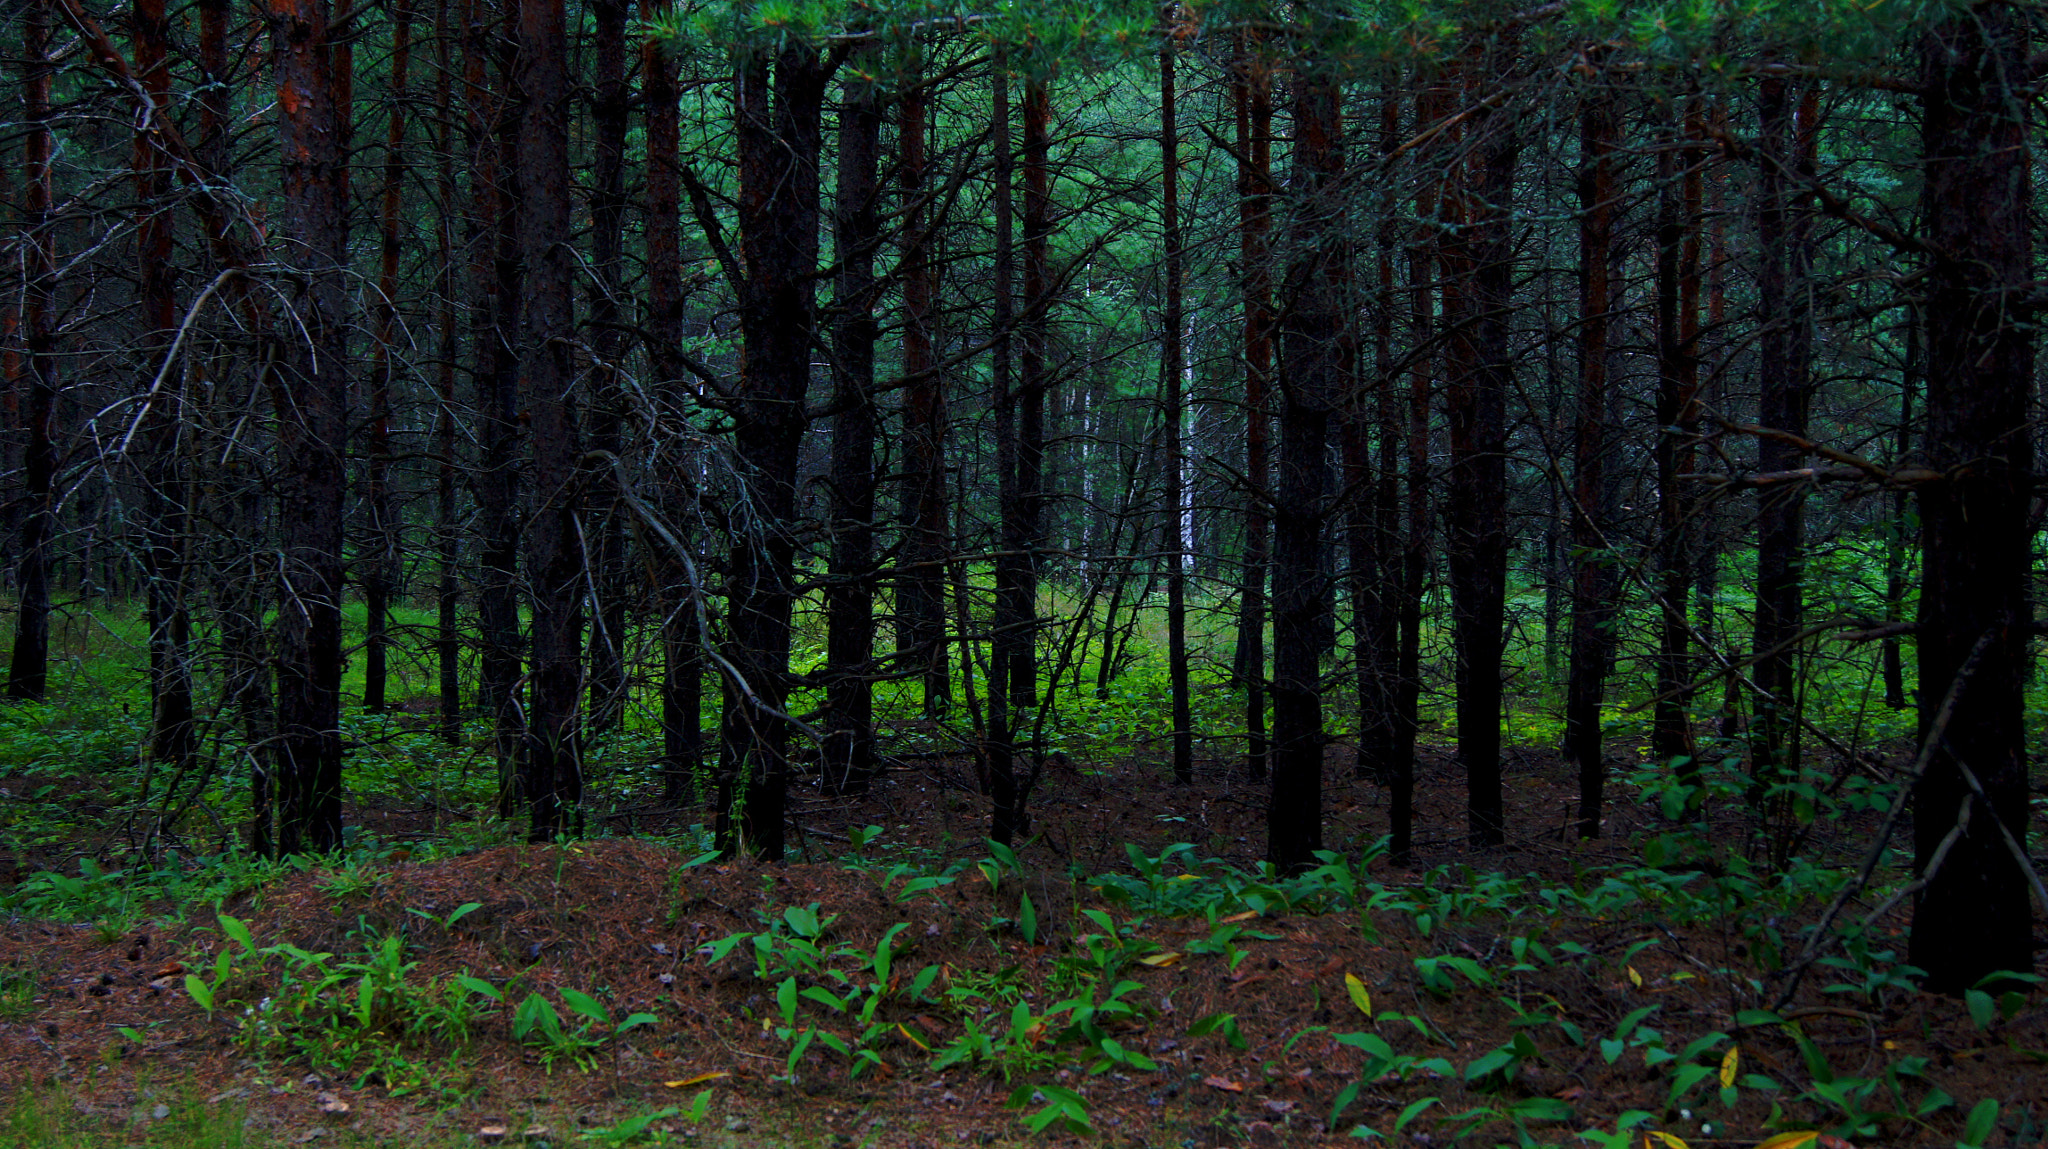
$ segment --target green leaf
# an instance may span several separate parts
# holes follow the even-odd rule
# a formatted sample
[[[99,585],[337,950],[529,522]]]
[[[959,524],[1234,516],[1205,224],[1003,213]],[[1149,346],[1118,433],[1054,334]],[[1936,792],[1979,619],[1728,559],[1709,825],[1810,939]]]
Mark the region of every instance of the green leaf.
[[[635,1012],[620,1022],[615,1031],[615,1035],[624,1033],[639,1026],[656,1024],[659,1020],[655,1014],[644,1012]]]
[[[600,1024],[610,1024],[610,1018],[607,1009],[592,996],[577,990],[564,988],[560,990],[560,995],[567,1006],[576,1013]]]
[[[1020,932],[1028,944],[1036,945],[1038,933],[1038,921],[1035,908],[1027,892],[1021,895],[1019,918]]]
[[[1995,1099],[1987,1098],[1978,1103],[1967,1117],[1963,1140],[1957,1144],[1973,1149],[1984,1146],[1994,1130],[1999,1112],[1999,1104]]]
[[[1994,1000],[1990,994],[1982,990],[1970,989],[1965,992],[1964,996],[1967,1008],[1973,1022],[1979,1030],[1988,1030],[1996,1021],[1996,1009]]]
[[[1402,1110],[1395,1122],[1394,1129],[1397,1134],[1404,1130],[1407,1125],[1428,1108],[1439,1103],[1439,1097],[1426,1097],[1411,1103]]]
[[[253,952],[255,948],[252,936],[247,926],[239,920],[231,916],[223,914],[218,917],[223,933],[241,945],[245,952]]]
[[[214,1011],[215,995],[213,987],[195,975],[187,974],[185,978],[185,986],[189,996],[210,1014]]]
[[[457,976],[454,980],[456,984],[472,993],[500,1002],[504,1000],[503,992],[491,983],[467,974]]]

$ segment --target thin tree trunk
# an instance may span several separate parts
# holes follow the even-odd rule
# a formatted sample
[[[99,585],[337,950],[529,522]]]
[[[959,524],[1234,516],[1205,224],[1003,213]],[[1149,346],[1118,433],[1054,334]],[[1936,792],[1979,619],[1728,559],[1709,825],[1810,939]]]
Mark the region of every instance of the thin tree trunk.
[[[1019,591],[1019,557],[1011,548],[1014,520],[1021,516],[1015,394],[1012,385],[1012,348],[1014,263],[1012,182],[1015,178],[1007,60],[999,54],[991,61],[991,98],[995,140],[993,163],[995,234],[993,258],[992,349],[993,426],[998,469],[999,535],[988,681],[988,733],[981,757],[986,786],[995,815],[992,831],[999,834],[1014,828],[1016,791],[1014,735],[1023,715],[1011,708],[1009,682],[1015,636],[1026,624]]]
[[[1657,436],[1654,453],[1658,492],[1657,596],[1660,622],[1652,735],[1652,753],[1664,763],[1676,765],[1679,778],[1696,786],[1700,773],[1690,730],[1687,694],[1683,688],[1693,675],[1687,606],[1691,581],[1691,529],[1692,499],[1681,476],[1693,470],[1692,458],[1698,423],[1697,316],[1699,155],[1689,142],[1681,144],[1680,132],[1694,134],[1691,112],[1682,128],[1675,111],[1668,122],[1669,133],[1658,153],[1657,282],[1656,323],[1659,379],[1656,400]]]
[[[882,108],[873,73],[881,52],[870,45],[854,55],[850,74],[842,83],[834,225],[836,275],[833,349],[836,416],[832,431],[831,580],[827,586],[826,723],[822,776],[827,793],[864,787],[874,772],[872,665],[874,630],[873,612],[876,412],[874,399],[875,311],[880,290],[873,268],[880,230],[878,173]]]
[[[1173,771],[1176,782],[1184,785],[1193,782],[1192,731],[1186,625],[1183,520],[1184,485],[1182,475],[1183,361],[1182,236],[1179,215],[1179,146],[1174,66],[1176,47],[1170,37],[1160,56],[1162,192],[1166,280],[1161,369],[1165,377],[1164,443],[1165,498],[1169,527],[1166,580],[1170,701],[1173,730]],[[1168,4],[1169,21],[1178,6]]]
[[[589,424],[589,450],[600,457],[616,457],[620,451],[627,399],[623,384],[626,332],[620,320],[624,294],[622,256],[626,207],[625,162],[631,91],[627,76],[626,26],[631,0],[594,0],[590,8],[595,31],[596,73],[591,108],[596,150],[590,206],[592,233],[588,317],[592,394]],[[588,530],[591,546],[588,588],[596,600],[589,643],[588,730],[599,737],[622,729],[628,692],[625,660],[627,589],[625,517],[613,467],[603,466],[596,485],[609,496],[593,509]]]
[[[1266,717],[1266,585],[1270,551],[1268,434],[1268,395],[1272,372],[1274,315],[1272,310],[1270,258],[1272,99],[1267,65],[1247,42],[1241,42],[1233,80],[1233,98],[1236,111],[1241,281],[1244,311],[1245,401],[1246,432],[1244,569],[1233,676],[1245,692],[1247,778],[1256,784],[1266,779],[1269,753]]]
[[[1759,342],[1760,422],[1765,426],[1804,439],[1811,393],[1809,376],[1811,308],[1807,286],[1811,233],[1802,194],[1795,92],[1789,81],[1773,76],[1762,83],[1760,105],[1762,123],[1758,225],[1759,256],[1758,295],[1764,326]],[[1805,484],[1789,483],[1760,488],[1757,530],[1757,583],[1753,645],[1756,657],[1751,676],[1759,691],[1753,745],[1755,797],[1761,799],[1770,786],[1787,779],[1798,769],[1792,711],[1798,653],[1789,645],[1802,624]],[[1799,468],[1804,451],[1780,439],[1766,436],[1758,441],[1758,467],[1765,474]]]
[[[679,116],[676,66],[663,37],[651,34],[642,45],[642,86],[645,104],[647,153],[645,233],[648,263],[649,316],[646,341],[654,377],[658,416],[664,435],[681,423],[686,402],[682,356],[685,311],[680,272]],[[703,750],[702,719],[703,642],[697,611],[697,588],[688,585],[689,573],[680,556],[662,549],[655,567],[661,586],[663,671],[661,691],[663,797],[670,802],[682,801],[701,766]],[[691,546],[696,536],[689,528],[688,485],[678,480],[683,469],[676,460],[664,469],[661,504],[683,546]]]
[[[1916,866],[1925,874],[1966,808],[1972,818],[1917,898],[1906,960],[1926,971],[1929,990],[1958,995],[1994,971],[2031,972],[2033,916],[2021,860],[2027,844],[2028,782],[2024,704],[2031,617],[2028,596],[2032,447],[2028,409],[2033,384],[2034,338],[2010,311],[2034,281],[2026,101],[2016,86],[2025,69],[2028,15],[2012,3],[1994,2],[1957,15],[1928,34],[1922,45],[1924,205],[1931,260],[1926,291],[1927,463],[1947,477],[1919,489],[1924,561],[1918,635],[1921,737],[1943,736],[1914,790]]]
[[[449,0],[435,0],[437,153],[436,288],[438,298],[437,321],[439,343],[436,382],[436,468],[437,626],[436,643],[441,737],[452,746],[461,742],[462,714],[460,690],[460,533],[457,515],[456,367],[460,344],[455,257],[454,113],[452,95],[452,32],[448,24]]]
[[[1606,774],[1600,710],[1615,653],[1619,579],[1609,536],[1614,520],[1608,466],[1610,450],[1608,356],[1614,293],[1609,274],[1617,201],[1615,152],[1620,134],[1615,95],[1604,87],[1582,95],[1578,191],[1580,215],[1579,292],[1579,386],[1573,438],[1572,519],[1573,559],[1571,637],[1564,733],[1565,754],[1576,764],[1579,776],[1578,835],[1583,838],[1599,837]]]
[[[53,425],[57,388],[54,327],[54,226],[52,220],[51,62],[49,58],[50,13],[47,0],[31,0],[23,18],[24,212],[26,279],[23,310],[28,390],[26,407],[27,440],[24,453],[24,503],[16,568],[17,614],[7,690],[8,698],[40,701],[47,694],[50,598],[48,550],[53,523],[56,456]]]
[[[401,553],[400,523],[396,520],[389,487],[392,386],[397,369],[397,299],[405,164],[405,114],[412,21],[409,0],[396,0],[392,9],[391,91],[379,226],[380,246],[378,293],[373,311],[375,344],[371,380],[365,502],[370,524],[362,581],[366,612],[364,710],[375,715],[386,710],[390,601]]]
[[[922,81],[920,48],[913,42],[901,102],[899,182],[905,203],[900,275],[903,283],[904,478],[901,513],[908,526],[902,560],[906,569],[895,586],[897,645],[921,673],[924,713],[931,718],[947,708],[950,681],[944,641],[945,593],[948,510],[944,455],[947,415],[943,383],[934,359],[932,333],[934,293],[929,234],[926,142],[929,93]]]

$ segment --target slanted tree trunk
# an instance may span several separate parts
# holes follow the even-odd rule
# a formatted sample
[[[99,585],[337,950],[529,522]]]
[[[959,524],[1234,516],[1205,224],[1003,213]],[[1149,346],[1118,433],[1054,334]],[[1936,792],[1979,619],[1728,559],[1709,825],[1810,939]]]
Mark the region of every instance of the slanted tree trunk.
[[[47,0],[31,0],[23,19],[24,213],[26,279],[23,310],[27,385],[24,502],[16,564],[17,612],[7,691],[9,698],[40,701],[47,693],[50,601],[48,548],[53,523],[56,456],[53,425],[57,387],[53,310],[55,271],[52,199],[51,62],[49,58],[50,13]]]
[[[1603,87],[1584,93],[1580,105],[1579,231],[1579,386],[1573,436],[1572,527],[1573,554],[1571,632],[1564,738],[1565,754],[1576,764],[1579,778],[1578,835],[1585,839],[1599,836],[1606,774],[1600,710],[1616,647],[1619,577],[1609,533],[1613,526],[1612,486],[1607,473],[1612,434],[1607,418],[1610,402],[1608,368],[1609,338],[1615,295],[1609,272],[1617,204],[1616,153],[1619,130],[1615,93]]]
[[[530,837],[538,842],[579,830],[582,786],[580,704],[586,565],[578,527],[580,475],[577,415],[571,386],[575,378],[573,292],[576,263],[571,241],[568,124],[572,92],[568,74],[564,0],[518,0],[516,88],[522,105],[517,168],[519,249],[525,273],[518,347],[518,397],[530,444],[527,469],[536,496],[524,537],[532,618],[523,790],[531,809]]]
[[[1267,860],[1286,873],[1311,866],[1321,845],[1322,763],[1325,734],[1319,679],[1319,642],[1328,578],[1322,558],[1323,530],[1329,514],[1329,426],[1343,392],[1351,358],[1345,204],[1342,196],[1344,165],[1340,84],[1306,62],[1294,85],[1292,108],[1294,135],[1287,235],[1288,261],[1279,309],[1280,365],[1280,454],[1274,506],[1274,584],[1273,766],[1268,811]]]
[[[2029,15],[2017,4],[1993,1],[1957,15],[1929,32],[1922,44],[1924,203],[1930,264],[1926,293],[1926,463],[1946,476],[1919,489],[1924,564],[1918,631],[1921,733],[1940,737],[1928,769],[1914,788],[1916,866],[1925,874],[1967,808],[1970,819],[1917,898],[1906,960],[1926,971],[1929,990],[1957,995],[1994,971],[2031,972],[2033,916],[2021,861],[2027,844],[2028,774],[2023,700],[2031,625],[2028,595],[2032,445],[2028,414],[2035,350],[2031,327],[2013,314],[2033,284],[2027,103],[2020,86],[2026,59]]]
[[[348,316],[340,116],[333,102],[327,0],[265,0],[277,61],[278,122],[285,207],[283,260],[298,271],[304,284],[292,301],[301,338],[289,339],[271,383],[277,433],[282,571],[276,614],[277,647],[279,848],[285,854],[330,850],[340,846],[342,753],[338,724],[342,661],[341,626],[347,385],[345,352]]]
[[[826,717],[822,775],[828,793],[865,786],[874,771],[873,702],[872,691],[875,474],[874,447],[877,427],[874,380],[878,283],[873,269],[880,230],[878,170],[882,108],[873,73],[881,52],[871,44],[856,53],[842,88],[834,220],[836,274],[833,361],[836,415],[832,431],[831,490],[832,576],[827,588]]]
[[[746,49],[738,65],[736,104],[739,163],[739,220],[745,276],[740,303],[743,363],[732,437],[748,489],[749,524],[736,534],[727,567],[730,661],[742,680],[724,683],[718,846],[729,855],[743,848],[770,861],[783,858],[790,727],[784,712],[790,684],[788,672],[795,564],[796,468],[806,420],[810,357],[816,319],[812,288],[816,272],[823,96],[833,67],[812,48],[793,41],[771,56],[762,48]]]
[[[1160,58],[1163,243],[1165,250],[1165,304],[1162,319],[1162,369],[1165,395],[1163,454],[1165,466],[1165,501],[1169,527],[1166,582],[1170,703],[1173,727],[1172,764],[1175,782],[1185,785],[1193,781],[1193,740],[1186,628],[1182,426],[1183,414],[1183,257],[1179,205],[1179,145],[1174,69],[1175,43],[1169,36]],[[1169,20],[1177,6],[1169,4]]]

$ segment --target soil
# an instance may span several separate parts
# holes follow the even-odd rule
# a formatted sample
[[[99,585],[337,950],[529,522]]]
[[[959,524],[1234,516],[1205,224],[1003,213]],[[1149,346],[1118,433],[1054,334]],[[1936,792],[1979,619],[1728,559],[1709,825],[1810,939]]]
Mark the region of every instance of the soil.
[[[460,1143],[501,1127],[509,1144],[535,1123],[548,1143],[713,1092],[706,1118],[655,1121],[697,1145],[944,1146],[1033,1141],[1158,1146],[1325,1145],[1360,1123],[1417,1145],[1514,1142],[1514,1127],[1497,1120],[1459,1136],[1453,1118],[1475,1107],[1548,1097],[1569,1106],[1569,1120],[1529,1127],[1537,1144],[1572,1144],[1636,1108],[1684,1143],[1753,1145],[1780,1128],[1827,1128],[1841,1117],[1750,1088],[1727,1110],[1702,1090],[1698,1115],[1667,1107],[1670,1070],[1647,1070],[1638,1051],[1607,1064],[1597,1042],[1644,1005],[1672,1050],[1711,1032],[1735,1037],[1741,1073],[1764,1073],[1799,1090],[1810,1078],[1786,1026],[1737,1027],[1735,1012],[1759,1004],[1738,923],[1725,918],[1682,926],[1564,914],[1521,920],[1455,918],[1421,938],[1406,917],[1385,917],[1370,941],[1352,914],[1250,916],[1241,964],[1186,948],[1211,934],[1207,918],[1149,920],[1142,935],[1181,959],[1127,967],[1145,1017],[1112,1033],[1159,1068],[1091,1073],[1077,1055],[1006,1080],[986,1065],[930,1071],[928,1054],[963,1032],[958,1015],[899,993],[878,1015],[898,1024],[877,1048],[884,1065],[850,1077],[847,1059],[815,1046],[791,1075],[772,984],[755,979],[748,945],[710,966],[700,948],[815,902],[831,919],[826,938],[869,948],[898,922],[895,985],[935,964],[943,986],[976,978],[1023,986],[1040,1009],[1074,969],[1071,941],[1086,908],[1131,916],[1068,875],[1129,871],[1126,843],[1155,856],[1172,842],[1250,869],[1264,848],[1262,795],[1235,764],[1206,763],[1193,786],[1174,788],[1158,763],[1136,759],[1051,772],[1036,798],[1034,838],[1018,851],[1032,878],[990,886],[970,863],[956,882],[899,903],[882,867],[850,868],[841,857],[860,826],[884,827],[870,854],[968,862],[985,857],[986,807],[962,762],[935,760],[888,774],[863,796],[795,802],[800,863],[699,865],[648,838],[601,837],[558,846],[505,845],[427,863],[408,856],[433,823],[429,812],[388,807],[350,811],[392,848],[374,869],[303,872],[219,907],[248,924],[259,947],[287,941],[309,951],[361,952],[366,934],[404,933],[415,985],[466,973],[504,987],[509,999],[571,988],[603,997],[615,1019],[643,1010],[659,1020],[599,1047],[589,1068],[545,1060],[511,1038],[509,1008],[487,1013],[464,1051],[415,1050],[433,1080],[327,1079],[300,1062],[251,1060],[227,1016],[210,1017],[184,990],[184,973],[208,970],[223,940],[210,912],[188,910],[132,932],[23,920],[0,923],[0,966],[38,979],[33,1002],[0,1021],[0,1097],[20,1086],[58,1086],[81,1112],[127,1120],[167,1088],[198,1104],[245,1106],[252,1122],[286,1144],[326,1138]],[[1890,1120],[1868,1145],[1952,1144],[1977,1098],[1998,1099],[2002,1118],[1988,1145],[2048,1144],[2048,1010],[2037,996],[1983,1032],[1959,1002],[1895,991],[1882,1001],[1823,991],[1831,976],[1812,976],[1785,1011],[1842,1080],[1879,1078],[1905,1058],[1924,1058],[1926,1084],[1901,1084],[1917,1104],[1930,1084],[1963,1101],[1922,1121]],[[1417,863],[1567,880],[1589,866],[1634,860],[1661,820],[1621,788],[1600,842],[1576,844],[1566,832],[1576,781],[1554,755],[1512,750],[1508,824],[1524,835],[1502,850],[1465,850],[1462,778],[1444,753],[1424,754]],[[1539,1050],[1505,1086],[1432,1074],[1365,1082],[1331,1134],[1324,1127],[1337,1094],[1355,1082],[1365,1054],[1335,1036],[1373,1029],[1346,988],[1352,975],[1376,1009],[1422,1018],[1443,1040],[1383,1019],[1376,1031],[1399,1051],[1465,1064],[1525,1032]],[[1351,774],[1334,749],[1326,773],[1326,845],[1355,849],[1385,832],[1382,792]],[[1008,1102],[1017,1088],[1067,1087],[1086,1095],[1094,1132],[1030,1134]],[[1469,955],[1501,983],[1434,996],[1419,981],[1415,957]],[[1512,938],[1528,932],[1553,949],[1572,941],[1604,959],[1510,973]],[[1809,846],[1817,864],[1841,864],[1868,845],[1853,825]],[[633,828],[651,835],[704,820],[703,811],[639,811]],[[1245,1044],[1188,1032],[1198,1018],[1234,1013]],[[1585,1045],[1570,1044],[1557,1026],[1519,1024],[1516,1005],[1578,1024]],[[1029,892],[1043,928],[1033,945],[1015,929],[1020,889]],[[1392,886],[1418,883],[1419,874],[1375,863],[1373,877]],[[1394,1136],[1398,1115],[1428,1096],[1441,1101]],[[1714,831],[1745,841],[1751,828],[1733,822]],[[440,920],[470,901],[480,906],[447,927]],[[1883,1082],[1868,1108],[1889,1110]]]

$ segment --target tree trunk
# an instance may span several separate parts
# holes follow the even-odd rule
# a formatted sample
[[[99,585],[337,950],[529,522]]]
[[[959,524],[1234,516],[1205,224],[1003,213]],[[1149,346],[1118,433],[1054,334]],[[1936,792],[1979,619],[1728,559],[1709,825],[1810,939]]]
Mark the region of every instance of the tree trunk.
[[[764,49],[751,49],[739,62],[736,101],[740,183],[739,218],[745,277],[740,307],[744,359],[732,438],[749,487],[752,522],[735,537],[728,564],[730,657],[741,679],[725,683],[718,835],[720,848],[729,855],[743,848],[770,861],[782,859],[790,729],[785,716],[795,565],[796,469],[803,434],[815,316],[812,287],[816,271],[823,96],[832,68],[814,49],[792,42],[771,58]]]
[[[340,845],[342,751],[338,726],[342,655],[341,631],[347,383],[344,354],[349,320],[345,286],[346,246],[342,192],[341,118],[333,103],[327,0],[266,0],[277,62],[279,130],[285,203],[284,259],[298,270],[305,285],[293,301],[300,338],[290,338],[271,384],[276,419],[283,579],[276,614],[277,647],[279,848],[286,854],[334,849]]]
[[[662,36],[649,35],[641,47],[647,150],[645,228],[648,269],[649,315],[646,339],[663,435],[681,425],[687,401],[681,352],[685,314],[680,272],[679,118],[675,63]],[[661,548],[654,566],[660,583],[663,665],[661,696],[663,798],[671,803],[683,800],[701,765],[703,748],[701,709],[704,647],[697,608],[699,588],[691,585],[684,557]],[[681,545],[691,546],[689,484],[680,481],[680,459],[665,466],[660,505]]]
[[[903,303],[904,479],[901,514],[907,525],[902,564],[905,568],[895,587],[897,646],[908,655],[908,664],[921,670],[924,714],[931,718],[946,710],[950,685],[944,637],[947,532],[947,496],[944,454],[947,418],[943,382],[934,360],[932,335],[934,291],[929,237],[926,141],[929,94],[920,77],[921,59],[913,42],[901,102],[899,182],[905,202],[901,262]]]
[[[1014,261],[1013,246],[1013,195],[1014,165],[1007,61],[999,53],[989,64],[994,137],[992,209],[995,217],[992,302],[992,418],[998,474],[999,545],[994,567],[994,601],[989,665],[987,734],[982,751],[981,768],[992,808],[992,835],[1007,845],[1014,835],[1016,818],[1015,728],[1023,717],[1010,706],[1009,677],[1013,662],[1012,648],[1026,621],[1019,588],[1021,558],[1011,549],[1015,521],[1021,516],[1015,398],[1012,382],[1012,349]]]
[[[1614,167],[1620,127],[1613,92],[1595,89],[1581,97],[1581,135],[1578,186],[1580,216],[1579,309],[1579,387],[1573,439],[1572,539],[1573,547],[1571,638],[1563,746],[1579,772],[1578,836],[1599,837],[1606,773],[1600,711],[1615,652],[1619,578],[1609,533],[1614,524],[1611,485],[1607,472],[1612,433],[1606,418],[1610,403],[1608,370],[1609,332],[1616,298],[1610,276],[1618,183]]]
[[[438,567],[436,648],[441,738],[452,746],[460,744],[462,727],[460,684],[460,531],[457,514],[456,366],[460,344],[454,256],[455,198],[451,31],[448,24],[449,0],[435,0],[437,155],[436,290],[439,297],[437,320],[439,342],[436,381],[436,512],[435,531]]]
[[[1763,426],[1805,438],[1811,394],[1809,377],[1811,308],[1806,273],[1810,260],[1810,226],[1801,185],[1811,170],[1801,161],[1803,128],[1797,122],[1792,83],[1774,76],[1763,81],[1760,96],[1761,129],[1758,299],[1764,324],[1759,341],[1760,422]],[[1797,651],[1789,647],[1802,622],[1805,483],[1774,484],[1759,489],[1753,679],[1759,691],[1753,742],[1754,797],[1761,799],[1773,784],[1787,780],[1798,768],[1792,712],[1797,684]],[[1758,468],[1766,474],[1799,468],[1804,451],[1772,436],[1758,441]]]
[[[47,693],[50,601],[48,550],[54,512],[55,449],[53,427],[57,388],[54,328],[54,234],[50,164],[52,159],[50,29],[49,0],[31,0],[23,19],[24,213],[26,279],[23,308],[28,392],[25,406],[27,438],[24,454],[24,501],[16,573],[18,607],[6,695],[12,699],[41,700]]]
[[[625,164],[631,92],[626,73],[626,26],[631,0],[596,0],[590,5],[595,32],[596,74],[591,106],[595,151],[590,210],[592,231],[588,323],[592,387],[589,450],[600,457],[616,458],[621,450],[627,399],[623,383],[626,331],[620,320],[624,293],[622,256],[626,207]],[[594,509],[587,532],[592,545],[589,582],[595,596],[588,688],[589,731],[599,736],[617,733],[623,726],[628,690],[625,661],[627,613],[626,522],[615,469],[602,465],[595,486],[610,496]]]
[[[1328,428],[1343,391],[1351,354],[1346,302],[1348,281],[1340,84],[1307,70],[1295,80],[1293,96],[1294,138],[1287,241],[1290,251],[1278,322],[1282,355],[1279,474],[1274,497],[1274,755],[1268,813],[1267,860],[1286,873],[1310,866],[1321,843],[1321,768],[1325,738],[1319,680],[1318,646],[1327,589],[1322,536],[1329,512]]]
[[[1268,394],[1272,371],[1274,316],[1272,312],[1270,258],[1272,99],[1267,63],[1247,42],[1241,43],[1232,82],[1237,132],[1241,291],[1244,309],[1245,403],[1246,424],[1244,566],[1233,677],[1245,691],[1247,777],[1256,784],[1266,779],[1269,752],[1266,718],[1266,585],[1270,551]]]
[[[1474,150],[1467,188],[1457,190],[1456,218],[1465,225],[1458,240],[1447,247],[1446,278],[1462,280],[1462,307],[1445,307],[1454,324],[1448,343],[1452,358],[1446,402],[1451,445],[1451,473],[1445,515],[1456,651],[1457,736],[1468,785],[1468,830],[1474,845],[1499,845],[1504,839],[1500,756],[1507,540],[1506,507],[1506,402],[1513,385],[1509,325],[1513,278],[1513,249],[1509,225],[1515,158],[1513,127],[1483,110],[1466,120]],[[1492,71],[1475,69],[1468,76],[1468,93],[1477,97],[1479,77]]]
[[[1166,581],[1170,702],[1173,727],[1172,764],[1175,782],[1185,785],[1193,781],[1193,741],[1186,628],[1184,553],[1184,486],[1182,474],[1183,364],[1182,236],[1179,215],[1179,145],[1174,68],[1175,43],[1169,38],[1160,56],[1162,196],[1165,257],[1165,305],[1162,320],[1162,362],[1165,396],[1164,425],[1165,503],[1169,526]],[[1177,6],[1169,4],[1169,18]]]
[[[2026,104],[2017,85],[2027,54],[2027,17],[2012,3],[1994,2],[1957,16],[1930,32],[1922,44],[1924,205],[1931,258],[1926,292],[1926,463],[1946,476],[1919,489],[1924,563],[1918,634],[1921,737],[1938,739],[1932,761],[1914,789],[1916,865],[1925,874],[1966,808],[1971,819],[1917,898],[1906,960],[1926,971],[1932,991],[1959,994],[1993,971],[2032,971],[2032,915],[2022,863],[2027,838],[2028,778],[2023,700],[2031,625],[2028,597],[2032,447],[2028,414],[2035,355],[2030,326],[2011,315],[2033,281]]]
[[[878,194],[881,102],[872,74],[881,53],[870,45],[853,56],[853,70],[843,82],[834,216],[836,321],[833,333],[834,405],[838,410],[832,431],[831,578],[827,588],[826,723],[822,778],[828,794],[865,786],[874,771],[872,672],[876,418],[874,380],[878,283],[873,270],[880,229]]]
[[[390,601],[401,556],[400,524],[395,516],[389,489],[392,383],[398,369],[396,303],[401,246],[406,104],[412,20],[408,0],[396,0],[390,13],[393,26],[389,113],[379,226],[380,242],[378,293],[373,311],[375,347],[371,378],[365,508],[370,521],[362,581],[366,612],[364,710],[375,715],[386,709]]]
[[[1687,605],[1691,583],[1691,520],[1693,500],[1681,475],[1691,472],[1698,425],[1697,314],[1699,153],[1689,140],[1681,142],[1681,125],[1674,110],[1663,147],[1658,150],[1657,287],[1656,324],[1658,383],[1655,406],[1658,431],[1654,450],[1658,501],[1657,596],[1660,619],[1651,751],[1663,763],[1675,765],[1680,778],[1696,786],[1699,776],[1697,753],[1692,743],[1685,684],[1692,676]],[[1695,135],[1694,114],[1687,114],[1684,135]]]
[[[510,817],[521,803],[521,760],[526,716],[515,694],[524,670],[518,594],[519,407],[516,344],[522,289],[516,238],[512,172],[518,161],[519,107],[505,96],[508,79],[500,17],[488,0],[464,0],[465,118],[473,148],[469,201],[474,212],[472,282],[477,302],[472,320],[478,456],[474,481],[478,541],[479,701],[492,724],[501,817]],[[493,92],[489,75],[495,65],[501,88]]]
[[[518,398],[531,447],[527,469],[536,497],[524,536],[532,619],[523,788],[531,809],[530,837],[538,843],[579,830],[582,782],[580,713],[582,633],[587,568],[578,528],[580,475],[578,432],[572,385],[575,378],[573,292],[576,264],[572,247],[568,144],[569,86],[564,0],[519,0],[516,86],[522,105],[517,168],[519,248],[525,273],[518,350]]]

